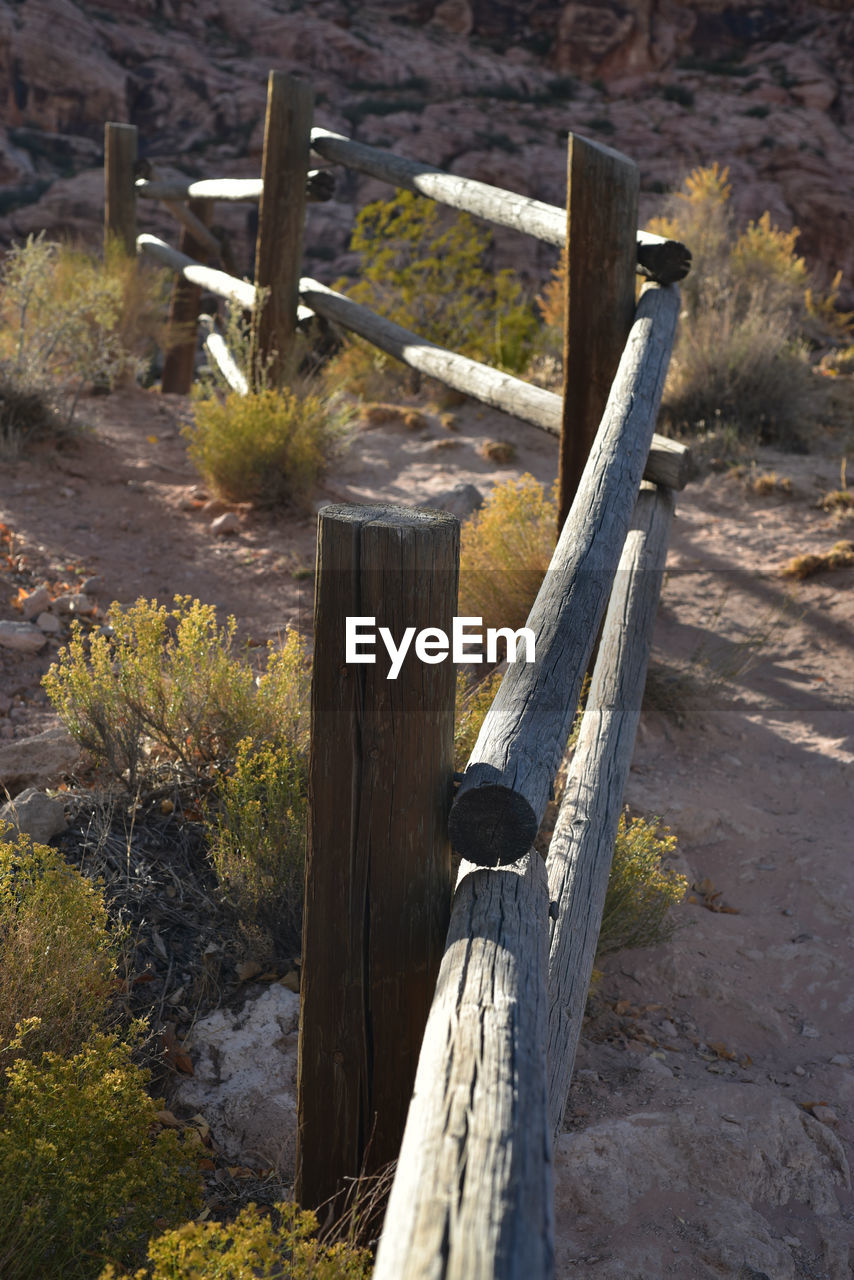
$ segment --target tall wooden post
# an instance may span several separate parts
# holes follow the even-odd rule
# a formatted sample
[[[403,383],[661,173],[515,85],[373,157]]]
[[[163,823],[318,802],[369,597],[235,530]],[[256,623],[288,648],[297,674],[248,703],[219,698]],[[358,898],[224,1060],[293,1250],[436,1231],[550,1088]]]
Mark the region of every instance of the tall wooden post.
[[[450,636],[457,595],[459,524],[448,513],[392,507],[329,506],[319,513],[310,777],[310,809],[303,944],[302,1007],[299,1052],[296,1199],[312,1209],[339,1193],[343,1178],[357,1176],[364,1163],[373,1170],[397,1157],[450,916],[451,867],[447,828],[452,783],[455,670],[450,660],[426,662],[410,649],[395,680],[380,635],[362,651],[375,656],[375,664],[346,661],[346,618],[373,619],[399,642],[406,628],[439,627]]]
[[[163,393],[190,394],[195,370],[196,330],[202,292],[201,287],[187,280],[180,274],[175,277],[171,295],[168,328],[168,348],[165,354],[161,384]],[[186,225],[181,232],[178,250],[204,263],[209,259],[208,249]],[[210,223],[213,207],[212,202],[207,200],[190,200],[188,204],[189,210],[206,225]]]
[[[558,535],[562,528],[576,492],[594,438],[600,422],[634,314],[639,181],[638,166],[617,151],[570,133],[568,146],[566,302],[564,344],[564,404],[560,447]]]
[[[296,326],[299,282],[302,264],[302,245],[313,106],[313,90],[308,83],[280,72],[270,71],[269,78],[262,165],[263,188],[260,203],[256,253],[255,286],[269,291],[256,324],[257,347],[263,368],[268,361],[270,374],[275,385],[279,385],[286,379]]]
[[[104,227],[105,247],[111,239],[119,241],[127,253],[136,255],[136,222],[135,167],[137,159],[137,126],[122,123],[108,122],[105,126],[105,212]]]

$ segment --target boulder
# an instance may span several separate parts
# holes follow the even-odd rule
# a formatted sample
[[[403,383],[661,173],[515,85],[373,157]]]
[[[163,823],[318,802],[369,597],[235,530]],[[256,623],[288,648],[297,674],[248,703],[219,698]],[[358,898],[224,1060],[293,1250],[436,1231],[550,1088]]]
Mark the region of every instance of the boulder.
[[[0,747],[0,787],[13,796],[29,786],[43,787],[55,782],[74,769],[80,757],[81,749],[64,727],[57,726],[32,737],[15,740]]]
[[[34,787],[29,787],[0,808],[0,831],[7,838],[18,832],[31,837],[34,842],[45,844],[54,836],[63,833],[67,828],[63,800],[48,795]]]
[[[45,637],[38,627],[27,621],[19,621],[1,620],[0,625],[0,646],[22,653],[31,654],[39,652],[44,646],[46,642]]]

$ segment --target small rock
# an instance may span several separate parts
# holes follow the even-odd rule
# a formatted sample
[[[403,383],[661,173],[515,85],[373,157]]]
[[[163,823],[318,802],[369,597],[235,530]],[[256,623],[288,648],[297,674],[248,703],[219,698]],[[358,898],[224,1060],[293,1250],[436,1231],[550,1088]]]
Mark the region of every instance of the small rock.
[[[52,597],[46,586],[41,586],[22,600],[22,615],[27,620],[31,620],[50,605]]]
[[[462,483],[430,500],[429,505],[449,512],[462,521],[483,505],[483,496],[475,485],[468,483]]]
[[[227,536],[239,533],[241,528],[241,523],[239,518],[236,513],[230,511],[218,516],[210,523],[210,531],[217,536]]]
[[[7,621],[0,621],[0,646],[24,653],[35,653],[41,650],[46,642],[45,637],[38,627],[29,622]]]
[[[62,628],[62,624],[55,614],[47,612],[41,612],[36,619],[36,626],[44,633],[55,634],[61,632]]]
[[[801,1036],[808,1038],[820,1038],[820,1032],[813,1025],[804,1022],[800,1032]]]
[[[90,615],[94,610],[94,605],[91,599],[83,592],[69,593],[58,596],[53,603],[55,609],[62,614]]]
[[[101,593],[104,585],[103,578],[98,575],[94,575],[87,578],[80,586],[80,592],[85,595],[97,595]]]
[[[38,843],[47,843],[53,836],[63,833],[67,828],[63,802],[31,786],[0,808],[0,829],[9,828],[29,836]]]
[[[806,1073],[805,1069],[801,1065],[797,1065],[794,1069],[794,1073],[800,1077],[804,1076]]]
[[[30,786],[43,787],[56,781],[64,774],[73,770],[80,756],[80,748],[64,727],[58,726],[32,737],[19,739],[0,749],[0,790],[5,789],[13,796]]]
[[[671,1040],[678,1038],[678,1031],[675,1025],[668,1019],[664,1019],[659,1025],[659,1029],[662,1035]]]
[[[830,1064],[848,1068],[851,1066],[851,1060],[849,1056],[844,1054],[837,1054],[830,1058]]]
[[[783,1237],[783,1242],[793,1248],[801,1248],[801,1242],[798,1237],[788,1235]]]
[[[812,1107],[812,1113],[815,1118],[825,1124],[831,1126],[835,1126],[840,1122],[837,1114],[831,1107],[820,1104]]]

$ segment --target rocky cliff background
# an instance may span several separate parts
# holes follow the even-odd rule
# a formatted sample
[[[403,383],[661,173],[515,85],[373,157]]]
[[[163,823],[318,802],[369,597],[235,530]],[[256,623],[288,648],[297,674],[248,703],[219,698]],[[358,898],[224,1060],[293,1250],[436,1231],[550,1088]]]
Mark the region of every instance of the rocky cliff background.
[[[636,159],[641,169],[645,217],[693,166],[714,162],[729,165],[738,212],[747,219],[768,209],[779,226],[801,228],[799,249],[827,280],[842,270],[842,303],[854,305],[854,10],[851,0],[780,0],[600,0],[594,3],[557,3],[553,0],[317,0],[98,0],[5,0],[0,6],[0,82],[4,95],[0,136],[0,245],[43,228],[97,242],[101,235],[103,127],[106,120],[131,121],[140,129],[140,151],[164,175],[246,176],[260,172],[266,75],[271,67],[309,77],[316,90],[316,123],[371,143],[558,204],[564,201],[566,131],[570,129],[604,141]],[[341,173],[334,202],[310,208],[305,249],[311,271],[328,280],[347,265],[346,247],[356,208],[389,190],[368,179]],[[216,209],[240,275],[250,270],[252,231],[246,209]],[[524,245],[509,232],[499,237],[499,250],[540,279],[553,261],[546,247]],[[139,225],[175,241],[178,232],[168,215],[144,205]]]

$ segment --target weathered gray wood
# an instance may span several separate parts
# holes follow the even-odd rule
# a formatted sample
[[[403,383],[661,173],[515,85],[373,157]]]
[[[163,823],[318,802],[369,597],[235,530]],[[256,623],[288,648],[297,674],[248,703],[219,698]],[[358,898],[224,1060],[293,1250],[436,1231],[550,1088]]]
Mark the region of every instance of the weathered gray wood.
[[[325,129],[314,128],[311,135],[312,147],[317,154],[326,159],[498,224],[509,227],[561,248],[566,240],[566,210],[478,181],[450,174],[433,166],[406,158],[366,145]],[[677,242],[669,242],[645,232],[638,232],[638,271],[656,281],[654,269],[660,262],[668,275],[660,283],[672,283],[685,275],[690,267],[690,253]],[[604,237],[591,247],[592,252],[607,259],[610,247]],[[678,261],[684,268],[680,274],[673,274]],[[668,243],[676,246],[673,250],[661,248]]]
[[[217,178],[192,181],[188,179],[156,180],[138,179],[135,184],[136,193],[140,198],[172,201],[201,200],[256,203],[260,200],[263,188],[263,178],[242,179]],[[329,201],[334,194],[335,186],[334,175],[328,170],[314,170],[306,172],[306,200],[313,203]]]
[[[343,1178],[357,1176],[364,1162],[373,1170],[397,1157],[450,914],[451,870],[446,826],[453,771],[454,668],[450,661],[427,665],[410,652],[396,679],[388,679],[389,663],[378,638],[375,665],[346,663],[345,618],[373,617],[399,640],[406,626],[450,628],[456,605],[460,525],[445,512],[389,507],[329,506],[320,511],[315,609],[309,837],[306,874],[298,1096],[297,1200],[312,1209],[339,1192]]]
[[[201,286],[186,279],[182,272],[178,272],[172,289],[168,327],[168,345],[164,358],[161,386],[163,393],[190,394],[195,371],[196,342],[196,329],[202,291]],[[179,251],[192,258],[204,256],[208,248],[192,227],[185,224],[182,230]],[[204,220],[210,217],[211,208],[209,204],[192,204],[186,211],[206,234],[207,230]],[[184,211],[184,206],[174,206]],[[218,248],[217,241],[213,238],[214,245]]]
[[[326,319],[362,336],[384,351],[414,368],[492,407],[556,435],[560,434],[562,415],[561,396],[441,347],[390,321],[313,279],[303,278],[300,282],[300,296],[308,312],[314,311]],[[681,489],[690,477],[689,451],[685,446],[656,435],[653,440],[644,478]]]
[[[137,155],[137,127],[129,124],[110,122],[105,124],[105,220],[104,224],[105,246],[109,240],[117,240],[128,254],[134,254],[136,238],[136,212],[134,184]]]
[[[179,201],[164,201],[164,205],[182,226],[183,230],[188,233],[188,242],[191,247],[185,247],[183,234],[179,248],[193,256],[199,256],[203,251],[208,257],[218,258],[222,252],[219,240],[209,229],[207,223],[211,214],[210,202],[191,201],[186,205]]]
[[[216,295],[230,300],[249,310],[255,307],[255,286],[248,281],[242,281],[220,270],[205,266],[189,256],[173,248],[153,235],[145,234],[136,237],[137,250],[173,269],[182,273],[187,280]]]
[[[549,1106],[552,1131],[560,1131],[590,983],[624,788],[632,759],[673,510],[673,498],[669,489],[642,489],[616,575],[587,702],[546,863],[551,901],[557,904],[557,914],[550,924],[548,1051]]]
[[[632,321],[635,307],[636,231],[640,182],[638,166],[618,152],[570,132],[568,144],[567,185],[567,265],[565,291],[563,380],[563,414],[558,471],[558,532],[562,528],[576,492],[604,410]]]
[[[543,862],[533,850],[512,867],[487,871],[463,864],[453,906],[446,947],[420,1055],[415,1086],[374,1271],[375,1280],[540,1280],[553,1276],[553,1198],[550,1130],[545,1113],[544,994],[548,902]]]
[[[246,395],[249,391],[248,381],[238,366],[221,335],[215,331],[212,317],[205,315],[199,316],[199,322],[206,334],[204,345],[209,356],[217,366],[231,389],[241,395]]]
[[[298,320],[297,311],[305,210],[305,195],[314,94],[308,82],[272,70],[269,75],[262,167],[262,185],[256,246],[255,287],[264,291],[264,303],[255,319],[260,365],[265,375],[275,386],[285,381],[291,370],[293,344]]]
[[[513,861],[533,844],[570,731],[583,678],[631,519],[665,379],[680,303],[678,287],[645,287],[606,410],[572,508],[528,620],[536,640],[536,663],[512,663],[486,716],[453,805],[449,828],[453,847],[469,860],[488,867]]]

